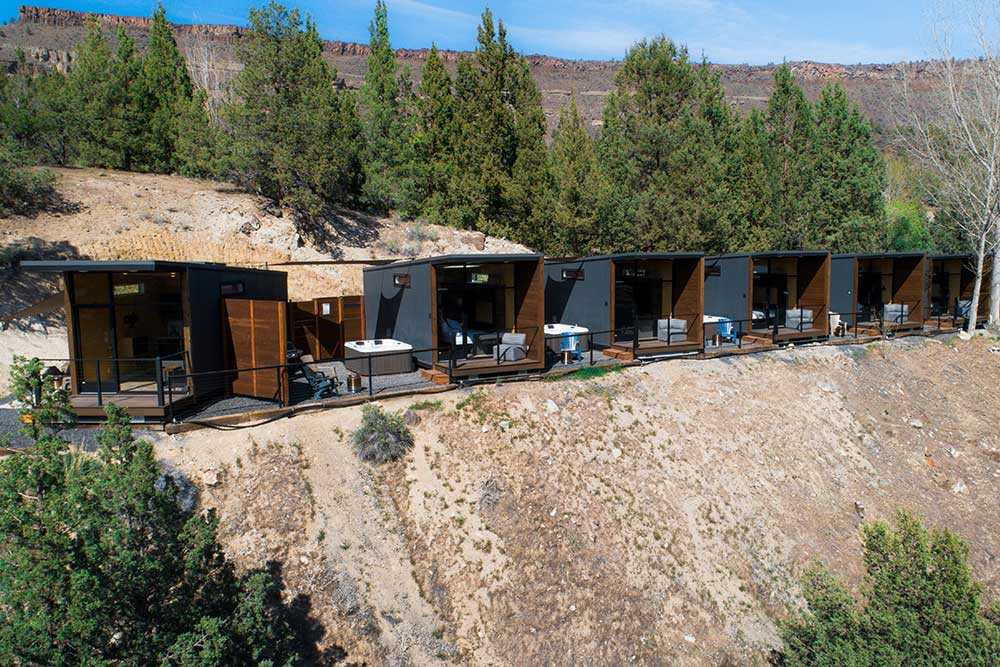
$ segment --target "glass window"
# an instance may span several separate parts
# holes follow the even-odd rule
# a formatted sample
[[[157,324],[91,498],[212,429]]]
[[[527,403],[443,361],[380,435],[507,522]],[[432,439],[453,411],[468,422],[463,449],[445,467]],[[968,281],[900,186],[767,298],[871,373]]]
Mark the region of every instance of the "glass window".
[[[109,274],[105,273],[72,273],[74,303],[78,305],[101,305],[109,303]]]

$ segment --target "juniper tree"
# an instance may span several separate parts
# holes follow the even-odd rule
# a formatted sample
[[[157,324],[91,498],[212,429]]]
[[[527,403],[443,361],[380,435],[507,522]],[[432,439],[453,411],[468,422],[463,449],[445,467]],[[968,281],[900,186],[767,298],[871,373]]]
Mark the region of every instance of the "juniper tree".
[[[435,222],[442,222],[445,218],[447,204],[447,188],[455,172],[453,149],[455,141],[455,100],[450,76],[433,42],[422,72],[422,78],[417,101],[417,119],[414,143],[416,156],[415,161],[421,168],[417,185],[417,196],[420,213]]]
[[[569,255],[582,255],[592,250],[597,239],[597,217],[601,187],[600,177],[593,142],[587,132],[574,95],[569,104],[561,109],[559,124],[553,135],[551,150],[553,173],[557,195],[555,207],[555,231],[559,240],[557,251]]]
[[[365,195],[367,203],[377,210],[385,212],[397,206],[412,207],[413,187],[409,172],[414,160],[412,140],[411,95],[408,70],[397,77],[398,65],[390,43],[387,10],[384,0],[377,0],[372,21],[370,25],[370,50],[367,62],[368,66],[360,95],[363,114],[362,122],[366,144],[364,156],[365,172]]]
[[[797,249],[806,247],[812,237],[813,213],[816,208],[814,182],[815,175],[814,128],[812,108],[801,88],[795,83],[791,69],[786,63],[776,69],[774,77],[775,85],[767,104],[766,123],[774,189],[775,233],[774,243],[777,249]]]
[[[250,10],[250,32],[241,40],[238,52],[243,68],[233,82],[224,114],[228,124],[227,140],[233,176],[238,183],[297,210],[306,218],[318,217],[331,204],[352,204],[358,201],[363,182],[360,160],[362,133],[356,100],[350,91],[338,91],[335,85],[336,73],[322,57],[322,42],[311,19],[303,20],[299,12],[272,2],[262,8]]]
[[[752,110],[734,126],[727,154],[728,167],[727,172],[728,188],[732,194],[732,216],[734,220],[734,233],[729,251],[764,251],[773,249],[776,245],[775,213],[773,204],[774,198],[774,185],[771,180],[772,173],[769,162],[769,147],[764,116],[758,110]]]
[[[837,83],[825,87],[815,107],[815,130],[814,139],[816,207],[813,217],[814,223],[805,242],[808,246],[828,248],[834,251],[875,251],[884,247],[884,192],[886,185],[886,169],[880,153],[874,143],[871,125],[861,114],[856,105],[852,105],[843,87]]]

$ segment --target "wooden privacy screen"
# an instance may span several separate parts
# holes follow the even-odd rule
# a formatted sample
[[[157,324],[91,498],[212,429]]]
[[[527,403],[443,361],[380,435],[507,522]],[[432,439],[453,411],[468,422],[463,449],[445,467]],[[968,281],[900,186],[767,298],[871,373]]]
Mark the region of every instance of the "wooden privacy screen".
[[[689,340],[702,341],[704,336],[703,330],[704,310],[704,258],[699,258],[673,260],[672,270],[673,288],[672,303],[673,301],[672,317],[689,321],[687,334]]]
[[[315,360],[342,358],[344,354],[344,342],[365,339],[364,296],[340,296],[342,297],[319,298],[308,301],[293,302],[289,304],[294,344],[296,348],[313,356]]]
[[[897,257],[892,260],[892,302],[909,306],[909,312],[908,321],[922,321],[924,311],[925,271],[925,257],[921,255],[914,257]]]
[[[287,303],[283,301],[228,298],[223,300],[224,330],[224,343],[227,354],[227,367],[232,370],[271,367],[260,370],[243,370],[225,375],[230,393],[286,403],[288,396],[288,373],[285,367],[287,350]]]
[[[824,336],[829,334],[829,316],[830,268],[831,258],[829,254],[820,256],[804,256],[798,259],[797,275],[798,289],[798,307],[813,310],[813,327],[820,330]]]

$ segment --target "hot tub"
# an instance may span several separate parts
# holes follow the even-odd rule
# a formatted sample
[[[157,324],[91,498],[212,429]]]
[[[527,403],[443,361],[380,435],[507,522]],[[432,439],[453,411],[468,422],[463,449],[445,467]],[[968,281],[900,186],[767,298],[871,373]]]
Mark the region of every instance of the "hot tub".
[[[383,375],[409,373],[415,370],[411,345],[403,342],[391,339],[376,339],[372,340],[349,341],[345,343],[345,365],[349,371],[359,375],[366,376],[369,372],[369,358],[372,375]]]
[[[544,329],[546,346],[556,354],[566,350],[583,352],[588,350],[588,337],[589,329],[578,325],[558,324],[545,324]]]

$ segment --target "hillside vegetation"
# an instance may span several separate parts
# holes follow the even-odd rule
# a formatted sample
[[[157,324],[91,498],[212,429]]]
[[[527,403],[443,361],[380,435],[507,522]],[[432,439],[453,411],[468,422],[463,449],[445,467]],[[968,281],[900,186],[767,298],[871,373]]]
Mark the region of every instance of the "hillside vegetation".
[[[208,431],[161,438],[156,454],[200,484],[203,505],[220,509],[220,536],[232,558],[247,567],[272,558],[282,563],[289,595],[306,595],[328,641],[344,648],[349,663],[505,665],[763,665],[780,642],[776,624],[802,605],[799,577],[817,558],[856,591],[860,584],[862,523],[907,510],[934,527],[947,527],[969,542],[972,574],[985,584],[985,603],[1000,596],[1000,542],[991,515],[1000,500],[1000,444],[996,432],[998,365],[989,339],[969,341],[902,340],[861,347],[816,347],[725,360],[664,362],[592,379],[506,384],[448,394],[416,406],[409,418],[416,445],[401,461],[376,468],[357,461],[350,438],[362,414],[354,407],[231,432]],[[411,401],[395,400],[386,409],[405,411]]]

